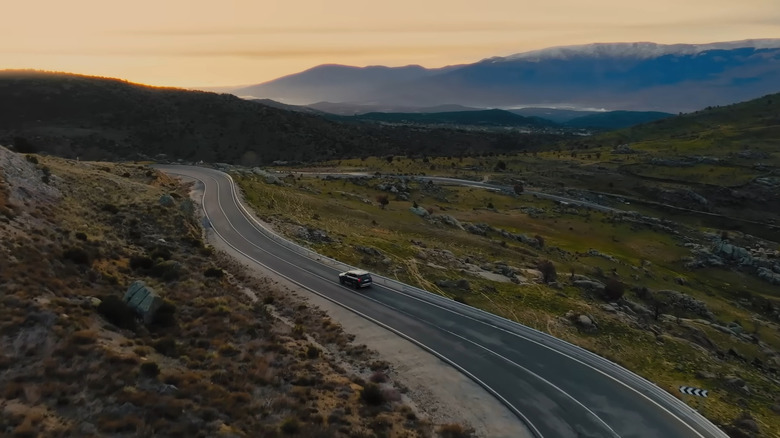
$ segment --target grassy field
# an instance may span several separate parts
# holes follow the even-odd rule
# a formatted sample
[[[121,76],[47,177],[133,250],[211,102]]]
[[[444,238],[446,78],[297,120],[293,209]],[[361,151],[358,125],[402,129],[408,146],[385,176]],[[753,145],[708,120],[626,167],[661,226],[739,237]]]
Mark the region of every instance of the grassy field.
[[[738,270],[718,269],[688,270],[683,261],[692,254],[682,243],[703,240],[706,227],[677,225],[675,233],[624,220],[618,215],[565,206],[526,194],[516,196],[463,187],[406,182],[407,201],[388,191],[389,186],[403,187],[401,181],[381,176],[392,173],[437,175],[508,183],[524,180],[526,188],[555,189],[558,177],[572,167],[580,168],[598,163],[611,169],[624,164],[610,162],[623,157],[603,151],[598,162],[594,152],[576,159],[553,152],[522,156],[411,159],[402,157],[343,160],[290,171],[284,185],[267,184],[263,178],[246,173],[236,178],[257,213],[292,239],[332,258],[395,278],[539,329],[594,351],[654,381],[680,398],[677,385],[699,386],[713,390],[706,401],[684,399],[716,423],[726,425],[748,410],[760,425],[762,436],[777,436],[780,432],[777,416],[770,408],[780,390],[776,374],[750,364],[754,359],[769,365],[780,346],[779,325],[738,300],[757,294],[777,301],[778,288]],[[645,291],[674,290],[699,300],[713,313],[719,326],[738,321],[744,330],[761,340],[761,344],[719,331],[699,321],[703,317],[681,309],[664,308],[668,316],[630,318],[603,308],[604,299],[597,293],[574,287],[571,275],[585,275],[604,283],[617,278],[625,287],[624,299],[652,307]],[[520,282],[501,281],[463,269],[463,260],[479,265],[508,265],[523,278]],[[409,211],[415,204],[439,216],[448,215],[463,224],[488,224],[492,229],[482,236],[440,221],[423,219]],[[363,172],[373,177],[341,179],[307,175],[299,171]],[[549,285],[539,280],[539,261],[552,260],[559,282]],[[567,319],[566,314],[588,314],[598,321],[598,330],[586,330]],[[332,242],[313,242],[300,237],[300,227],[325,231]],[[500,231],[541,237],[544,245],[528,244],[509,237]],[[702,333],[712,344],[709,349],[699,345],[693,333]],[[733,385],[735,375],[750,387],[749,395]],[[469,289],[453,287],[446,281],[467,280]],[[381,255],[367,254],[361,247],[375,248]],[[387,195],[389,202],[383,209],[377,200]],[[724,354],[731,349],[746,360]],[[604,188],[609,188],[609,176],[605,176]]]

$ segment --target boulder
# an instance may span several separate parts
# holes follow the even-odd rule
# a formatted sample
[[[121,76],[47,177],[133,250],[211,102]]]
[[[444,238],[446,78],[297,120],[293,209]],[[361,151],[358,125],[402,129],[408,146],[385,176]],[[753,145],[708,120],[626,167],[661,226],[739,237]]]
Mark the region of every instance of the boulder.
[[[605,289],[605,285],[603,283],[596,281],[580,280],[576,280],[571,283],[578,288],[593,292],[600,292]]]
[[[135,310],[143,320],[146,325],[152,322],[157,311],[163,303],[162,299],[154,290],[149,287],[142,281],[134,281],[128,288],[124,296],[123,300],[127,305]]]

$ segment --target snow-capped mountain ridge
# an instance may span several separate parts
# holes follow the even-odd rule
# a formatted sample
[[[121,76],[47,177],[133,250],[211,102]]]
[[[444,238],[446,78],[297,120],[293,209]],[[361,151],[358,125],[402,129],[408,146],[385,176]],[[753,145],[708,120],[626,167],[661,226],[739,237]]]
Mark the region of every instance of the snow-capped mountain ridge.
[[[766,49],[780,48],[780,39],[751,39],[747,40],[701,44],[660,44],[649,42],[617,43],[595,43],[582,45],[560,46],[519,53],[503,57],[491,57],[484,61],[497,62],[518,60],[535,61],[557,59],[566,59],[577,57],[604,58],[608,57],[646,59],[667,55],[692,55],[711,50],[730,50],[743,48]]]

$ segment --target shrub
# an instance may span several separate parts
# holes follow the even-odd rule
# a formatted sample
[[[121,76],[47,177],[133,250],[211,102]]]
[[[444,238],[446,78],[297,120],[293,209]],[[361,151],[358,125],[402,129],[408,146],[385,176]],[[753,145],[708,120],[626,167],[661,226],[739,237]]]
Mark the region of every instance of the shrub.
[[[120,299],[113,295],[104,297],[99,305],[98,304],[97,310],[108,322],[120,328],[129,329],[134,329],[136,326],[136,315],[135,311]]]
[[[473,437],[475,431],[471,428],[464,427],[463,425],[457,424],[445,424],[441,425],[437,431],[438,435],[442,438],[469,438]]]
[[[160,306],[155,313],[151,324],[160,327],[171,327],[175,325],[175,312],[176,308],[175,305],[168,301],[164,301]]]
[[[151,274],[158,277],[167,282],[174,281],[179,279],[181,275],[181,266],[178,262],[171,260],[166,260],[156,264],[152,267]]]
[[[214,267],[210,267],[204,271],[204,276],[210,278],[222,278],[224,275],[224,271],[220,268]]]
[[[367,404],[371,406],[380,406],[386,402],[385,395],[379,386],[372,383],[368,383],[363,388],[360,393],[360,399]]]
[[[72,261],[73,263],[81,265],[87,265],[91,263],[91,258],[88,252],[82,248],[68,248],[63,254],[63,259]]]
[[[551,260],[542,260],[537,266],[538,270],[542,273],[544,283],[551,283],[557,279],[557,272],[555,267]]]
[[[314,359],[320,356],[320,351],[317,347],[313,345],[309,345],[307,348],[306,353],[306,357],[310,359]]]
[[[75,238],[82,241],[86,241],[87,239],[87,235],[83,232],[78,232],[75,234]]]
[[[153,362],[145,362],[140,367],[141,374],[146,377],[155,378],[160,374],[160,369],[157,363]]]
[[[287,417],[280,425],[280,430],[283,434],[288,435],[293,435],[297,434],[300,430],[300,423],[296,418],[292,417]]]
[[[149,269],[153,266],[154,262],[150,257],[144,256],[131,256],[129,263],[130,267],[134,270],[143,269]]]
[[[385,383],[388,379],[386,374],[381,371],[376,371],[370,376],[369,380],[374,383]]]
[[[109,203],[102,205],[101,210],[112,214],[115,214],[119,212],[119,208],[112,204],[107,204]]]
[[[534,236],[534,238],[537,242],[537,245],[541,248],[543,248],[545,245],[545,240],[542,236],[537,234],[537,235]]]
[[[166,337],[157,341],[154,345],[154,349],[158,352],[166,356],[171,357],[178,357],[177,350],[176,340],[170,337]]]
[[[151,259],[155,260],[159,259],[166,260],[170,260],[172,256],[171,250],[165,247],[159,246],[152,251],[150,255]]]
[[[617,300],[623,297],[625,289],[625,285],[621,282],[615,279],[610,279],[606,284],[603,292],[605,297],[610,300]]]
[[[31,155],[26,155],[26,160],[31,163],[35,164],[39,164],[39,160],[35,156]]]

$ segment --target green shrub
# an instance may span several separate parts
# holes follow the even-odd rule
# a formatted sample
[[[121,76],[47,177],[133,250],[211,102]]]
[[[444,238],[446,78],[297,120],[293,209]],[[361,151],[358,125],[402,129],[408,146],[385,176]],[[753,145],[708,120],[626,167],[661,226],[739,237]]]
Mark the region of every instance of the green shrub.
[[[474,437],[474,430],[470,428],[465,427],[459,424],[444,424],[439,427],[437,431],[438,435],[442,438],[469,438]]]
[[[87,265],[91,263],[91,258],[88,252],[82,248],[68,248],[63,254],[63,259],[71,261],[76,264],[83,265]]]
[[[177,349],[177,345],[175,339],[169,337],[165,337],[154,343],[154,349],[158,352],[166,356],[171,357],[178,357]]]
[[[134,270],[143,269],[151,269],[155,262],[149,257],[145,256],[131,256],[129,263],[130,267]]]
[[[362,401],[371,406],[379,406],[385,403],[386,401],[384,393],[378,385],[372,383],[368,383],[363,388],[360,393],[360,397]]]
[[[224,275],[224,271],[220,268],[214,267],[210,267],[204,271],[204,276],[208,278],[222,278]]]
[[[557,278],[557,272],[555,267],[552,261],[548,260],[543,260],[537,265],[537,269],[542,273],[544,283],[549,283],[554,282]]]
[[[141,374],[146,377],[155,378],[160,374],[160,369],[158,364],[154,362],[145,362],[140,367]]]
[[[301,429],[299,421],[293,417],[287,417],[280,425],[280,430],[283,434],[288,435],[294,435],[298,433]]]
[[[610,279],[606,284],[603,292],[605,297],[609,300],[617,300],[623,297],[625,289],[625,285],[621,282],[615,279]]]
[[[176,325],[175,314],[176,308],[174,304],[168,301],[164,301],[157,310],[151,323],[153,326],[162,327],[172,327]]]
[[[120,328],[127,329],[135,329],[136,325],[136,315],[135,311],[120,299],[114,295],[104,297],[99,305],[98,304],[97,310],[108,322]]]

